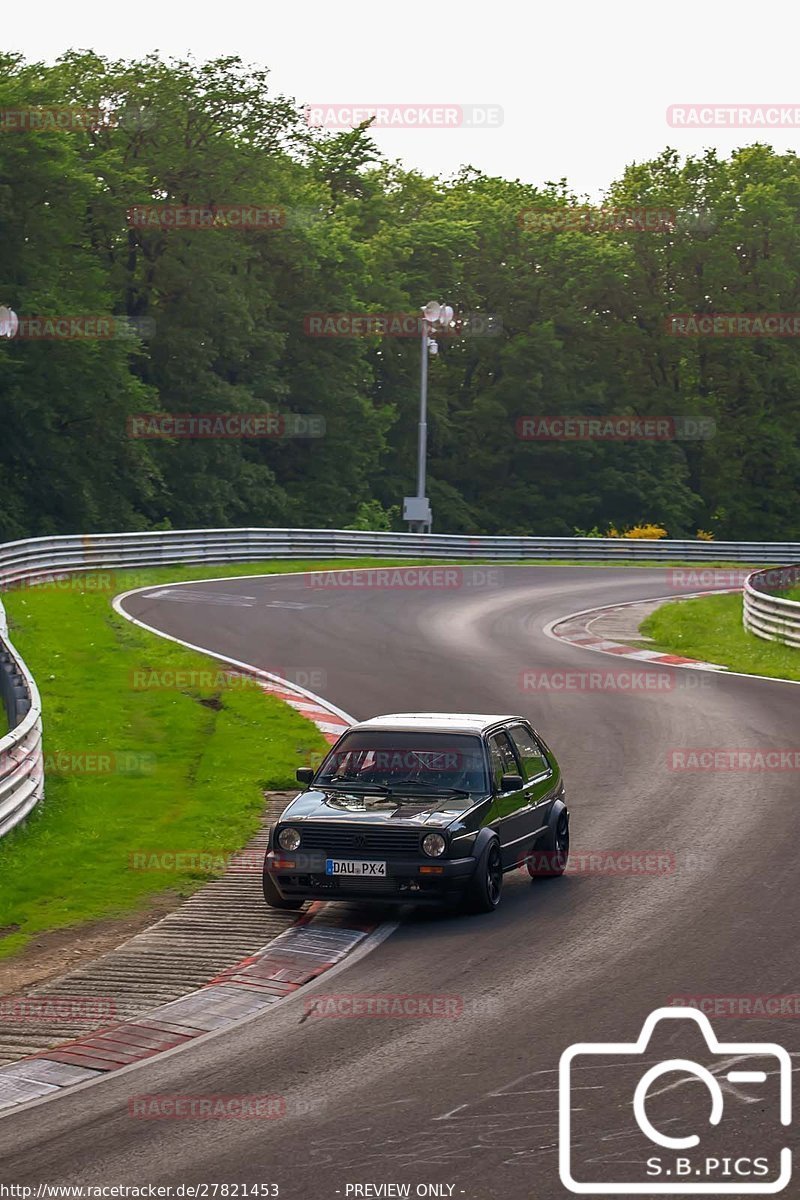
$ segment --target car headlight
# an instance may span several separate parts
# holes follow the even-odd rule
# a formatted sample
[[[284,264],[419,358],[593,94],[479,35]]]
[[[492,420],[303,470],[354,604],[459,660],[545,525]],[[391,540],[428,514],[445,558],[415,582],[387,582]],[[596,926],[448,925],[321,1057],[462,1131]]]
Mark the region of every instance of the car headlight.
[[[435,833],[430,833],[423,838],[422,844],[422,848],[425,854],[431,857],[438,857],[442,855],[446,848],[446,843],[445,839],[441,834]]]
[[[279,845],[283,850],[290,851],[294,851],[299,847],[301,839],[300,834],[295,828],[288,827],[281,830],[278,836],[278,841]]]

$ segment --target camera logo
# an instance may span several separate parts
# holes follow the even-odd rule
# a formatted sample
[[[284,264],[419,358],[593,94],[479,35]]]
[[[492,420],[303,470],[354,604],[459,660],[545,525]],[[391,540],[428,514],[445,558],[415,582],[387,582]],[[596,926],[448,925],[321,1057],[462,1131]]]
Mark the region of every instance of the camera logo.
[[[579,1043],[566,1048],[559,1062],[559,1171],[562,1184],[573,1193],[592,1195],[649,1194],[776,1194],[788,1185],[792,1171],[791,1149],[775,1146],[775,1119],[765,1126],[771,1112],[783,1127],[791,1123],[791,1059],[785,1048],[773,1043],[719,1042],[707,1017],[693,1008],[658,1008],[645,1021],[636,1043]],[[670,1058],[653,1063],[643,1061],[658,1023],[681,1021],[680,1034],[704,1039],[708,1066],[688,1058]],[[599,1163],[614,1163],[613,1173],[627,1178],[595,1180],[575,1177],[601,1173]],[[590,1098],[599,1098],[604,1106],[592,1131]],[[624,1129],[608,1129],[608,1117],[615,1111],[626,1120]],[[624,1147],[624,1152],[608,1153],[607,1144]],[[750,1137],[761,1139],[760,1145],[750,1145]],[[635,1128],[628,1119],[632,1108]],[[668,1030],[672,1044],[676,1030]]]

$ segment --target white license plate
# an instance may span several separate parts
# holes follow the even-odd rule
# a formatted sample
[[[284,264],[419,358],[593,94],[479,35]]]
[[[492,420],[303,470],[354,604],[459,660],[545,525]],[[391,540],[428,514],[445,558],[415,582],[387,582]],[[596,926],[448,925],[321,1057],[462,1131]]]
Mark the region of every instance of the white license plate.
[[[387,873],[386,868],[386,862],[356,860],[326,859],[326,874],[337,876],[380,877],[385,877]]]

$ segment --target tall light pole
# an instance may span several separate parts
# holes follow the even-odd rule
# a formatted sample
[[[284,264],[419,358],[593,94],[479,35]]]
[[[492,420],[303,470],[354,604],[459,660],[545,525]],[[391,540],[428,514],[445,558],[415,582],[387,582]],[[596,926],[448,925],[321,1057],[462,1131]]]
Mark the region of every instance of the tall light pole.
[[[453,309],[448,305],[442,305],[432,300],[422,309],[421,334],[420,400],[418,430],[417,477],[417,496],[404,497],[403,519],[409,521],[409,532],[430,533],[432,524],[432,513],[429,500],[426,495],[427,413],[428,354],[434,355],[438,353],[438,343],[430,334],[436,330],[449,327],[453,319]]]

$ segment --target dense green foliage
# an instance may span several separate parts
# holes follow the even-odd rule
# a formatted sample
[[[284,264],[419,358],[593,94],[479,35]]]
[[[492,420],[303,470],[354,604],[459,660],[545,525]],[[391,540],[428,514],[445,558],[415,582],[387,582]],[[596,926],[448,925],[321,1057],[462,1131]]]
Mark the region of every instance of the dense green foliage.
[[[0,540],[54,532],[221,525],[400,526],[395,505],[414,488],[419,342],[414,337],[309,337],[303,323],[310,312],[415,312],[429,298],[448,300],[460,312],[495,313],[502,327],[494,336],[448,336],[430,365],[429,485],[437,531],[556,534],[655,520],[676,537],[707,528],[717,537],[800,538],[800,374],[797,338],[678,338],[666,332],[670,313],[793,312],[800,309],[800,168],[797,157],[754,144],[722,160],[711,152],[684,162],[671,150],[631,168],[608,189],[608,206],[666,206],[680,211],[678,226],[662,232],[534,229],[519,214],[578,203],[564,181],[539,189],[467,168],[451,180],[429,178],[381,159],[366,129],[335,135],[308,128],[298,104],[269,92],[266,73],[245,69],[235,58],[211,62],[110,62],[89,53],[69,53],[52,67],[0,56],[0,107],[100,105],[117,114],[110,126],[82,131],[22,131],[0,133],[0,300],[22,315],[115,314],[154,322],[154,335],[127,340],[13,341],[0,344]],[[705,441],[534,443],[517,438],[514,421],[523,414],[708,415],[716,421],[717,435]],[[126,418],[147,409],[176,413],[299,412],[325,417],[324,438],[142,441],[127,436]],[[144,204],[271,205],[287,211],[286,227],[272,230],[129,228],[127,210]]]

